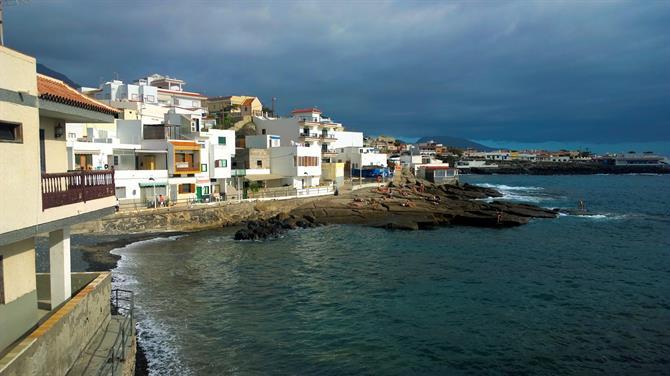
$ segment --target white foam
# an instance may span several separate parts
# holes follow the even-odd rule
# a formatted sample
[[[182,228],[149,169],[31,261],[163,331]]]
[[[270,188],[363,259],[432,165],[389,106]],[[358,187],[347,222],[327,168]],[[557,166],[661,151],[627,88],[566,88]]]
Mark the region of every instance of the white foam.
[[[485,183],[481,184],[476,184],[481,187],[497,189],[503,191],[537,191],[545,189],[543,187],[527,186],[510,186],[502,184],[492,184]]]

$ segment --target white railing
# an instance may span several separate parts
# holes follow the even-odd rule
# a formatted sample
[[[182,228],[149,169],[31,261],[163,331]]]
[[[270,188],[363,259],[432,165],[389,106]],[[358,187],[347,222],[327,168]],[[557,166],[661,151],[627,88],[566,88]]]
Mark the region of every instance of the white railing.
[[[298,197],[303,196],[315,196],[331,194],[335,191],[334,190],[333,186],[328,186],[324,187],[318,187],[298,189],[296,190],[296,194]]]

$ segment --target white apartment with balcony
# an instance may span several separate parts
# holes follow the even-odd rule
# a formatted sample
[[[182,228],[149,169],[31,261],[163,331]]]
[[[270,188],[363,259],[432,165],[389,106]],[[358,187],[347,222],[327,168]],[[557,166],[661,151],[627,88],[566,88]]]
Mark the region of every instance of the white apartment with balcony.
[[[36,62],[34,58],[0,46],[0,128],[0,153],[8,157],[0,159],[0,171],[4,178],[0,191],[0,311],[0,375],[63,375],[69,373],[92,338],[105,329],[116,314],[110,311],[111,277],[110,272],[88,273],[71,273],[70,229],[73,225],[114,213],[114,172],[110,170],[90,171],[68,171],[68,157],[64,124],[68,122],[91,123],[112,123],[120,111],[82,95],[59,80],[36,73]],[[36,236],[48,236],[49,258],[48,273],[36,273]],[[110,357],[109,362],[119,365],[119,359]]]

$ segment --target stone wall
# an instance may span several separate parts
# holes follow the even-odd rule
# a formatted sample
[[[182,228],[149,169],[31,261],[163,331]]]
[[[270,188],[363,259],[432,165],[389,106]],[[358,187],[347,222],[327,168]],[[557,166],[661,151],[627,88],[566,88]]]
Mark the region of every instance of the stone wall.
[[[176,207],[151,209],[139,211],[117,213],[103,218],[99,220],[83,223],[72,227],[72,232],[81,233],[124,234],[159,232],[192,231],[234,225],[247,220],[267,219],[281,212],[288,212],[299,206],[312,201],[320,199],[320,197],[308,198],[231,203],[226,202],[190,207]]]
[[[110,305],[111,273],[103,272],[97,278],[69,300],[35,330],[15,346],[3,359],[10,359],[7,363],[0,366],[0,376],[46,375],[65,375],[96,331],[110,319]]]

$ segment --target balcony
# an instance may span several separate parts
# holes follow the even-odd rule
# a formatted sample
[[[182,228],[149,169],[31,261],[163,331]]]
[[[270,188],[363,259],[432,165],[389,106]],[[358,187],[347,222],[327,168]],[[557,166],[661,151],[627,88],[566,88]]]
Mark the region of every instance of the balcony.
[[[42,210],[52,208],[114,196],[115,194],[114,171],[103,170],[105,171],[81,171],[62,173],[42,173]]]
[[[308,141],[319,141],[320,139],[320,135],[317,133],[308,133],[302,132],[299,134],[300,138],[300,139]]]
[[[320,140],[323,142],[333,142],[337,141],[337,138],[332,134],[321,134],[320,136]]]
[[[199,173],[200,169],[198,165],[191,163],[182,161],[180,162],[175,162],[175,173],[182,174],[192,174]]]

